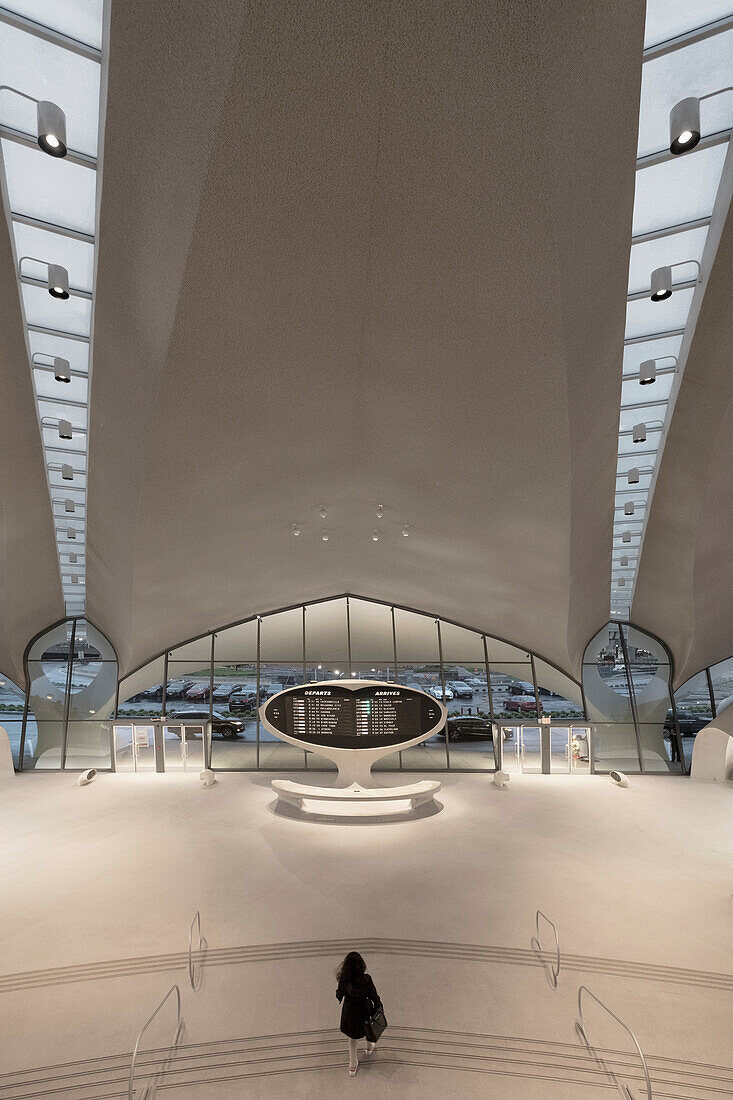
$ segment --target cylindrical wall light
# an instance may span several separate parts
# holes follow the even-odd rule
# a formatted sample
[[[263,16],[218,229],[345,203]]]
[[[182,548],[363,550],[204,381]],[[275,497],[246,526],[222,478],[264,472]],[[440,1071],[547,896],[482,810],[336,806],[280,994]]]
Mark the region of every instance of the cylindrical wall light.
[[[618,587],[625,587],[626,583],[626,581],[624,577],[622,577],[618,579]]]
[[[645,422],[634,425],[632,432],[632,439],[633,443],[638,443],[645,442],[647,438],[647,431]]]
[[[627,530],[622,533],[622,541],[625,543],[631,543],[631,532]]]
[[[622,556],[620,559],[620,566],[623,567],[628,567],[629,561],[629,560],[627,556]]]
[[[39,147],[49,155],[58,158],[66,157],[67,152],[66,127],[65,114],[58,105],[50,101],[40,100],[37,104],[37,139]]]
[[[628,484],[635,484],[639,483],[640,477],[640,470],[637,468],[632,468],[628,470],[627,477]]]
[[[642,362],[640,365],[639,374],[639,383],[643,385],[653,384],[656,380],[656,362],[653,358]]]
[[[74,480],[74,474],[73,467],[68,464],[62,464],[61,469],[62,479],[72,481]]]
[[[634,515],[635,507],[633,502],[626,502],[624,505],[624,514],[628,516]]]
[[[76,540],[77,535],[76,534],[76,530],[72,528],[67,528],[67,538],[70,540]]]
[[[56,158],[67,156],[66,118],[64,113],[58,105],[50,101],[40,100],[9,85],[0,85],[0,91],[8,91],[36,105],[37,142],[42,151]]]
[[[700,120],[700,100],[696,97],[689,97],[677,102],[670,112],[669,120],[670,142],[670,152],[674,155],[679,155],[692,149],[698,144],[701,135]]]
[[[47,267],[47,288],[50,295],[56,299],[67,300],[70,296],[68,270],[61,265],[30,256],[24,256],[19,259],[18,268],[20,277],[23,278],[22,264],[26,260],[42,264]]]
[[[32,357],[32,365],[39,365],[44,366],[48,365],[53,366],[55,380],[64,383],[71,383],[71,370],[69,361],[65,358],[43,353],[34,353]],[[50,364],[43,364],[39,362],[40,357],[51,361]]]
[[[71,423],[67,420],[61,418],[58,423],[59,438],[68,440],[72,439],[73,431]]]
[[[694,264],[698,270],[697,282],[702,281],[702,269],[698,260],[691,259],[660,267],[651,272],[651,300],[657,302],[668,299],[673,294],[672,270],[677,267]]]
[[[69,553],[69,562],[72,564],[76,564],[78,560],[78,557],[76,553]]]
[[[65,512],[70,513],[74,513],[76,508],[75,502],[69,498],[65,498],[64,504]]]

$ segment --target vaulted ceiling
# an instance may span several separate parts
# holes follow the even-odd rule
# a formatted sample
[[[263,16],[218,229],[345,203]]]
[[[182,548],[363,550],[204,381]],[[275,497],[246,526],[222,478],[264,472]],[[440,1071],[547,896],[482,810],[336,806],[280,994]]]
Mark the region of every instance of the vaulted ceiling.
[[[87,524],[87,614],[115,643],[124,673],[169,645],[249,614],[346,590],[428,610],[518,642],[577,675],[585,643],[608,617],[614,488],[644,26],[644,4],[530,0],[520,4],[387,2],[279,4],[212,0],[206,5],[138,1],[112,5],[96,287]],[[36,592],[13,589],[0,667],[15,668],[36,620],[59,617],[58,566],[46,561],[40,534]],[[633,610],[640,627],[668,626],[657,605],[670,594],[641,568]],[[29,463],[25,501],[51,533],[46,486]],[[37,445],[35,411],[18,400],[19,422]],[[695,663],[680,632],[671,632],[676,658]],[[671,537],[649,525],[645,555]],[[6,545],[6,570],[24,568],[19,548]],[[695,404],[693,373],[677,399]],[[695,337],[719,324],[712,307]],[[12,297],[12,261],[0,253]],[[701,636],[725,628],[701,623]]]

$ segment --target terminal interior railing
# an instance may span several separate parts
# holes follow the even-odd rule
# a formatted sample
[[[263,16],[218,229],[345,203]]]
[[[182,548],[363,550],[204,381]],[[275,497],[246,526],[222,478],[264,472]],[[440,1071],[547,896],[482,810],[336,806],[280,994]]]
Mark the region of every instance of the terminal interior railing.
[[[154,1063],[156,1067],[152,1081],[147,1082],[139,1096],[138,1100],[150,1100],[154,1097],[161,1079],[165,1074],[179,1044],[184,1032],[184,1023],[181,1013],[181,994],[179,986],[175,984],[168,991],[150,1016],[143,1025],[138,1034],[131,1059],[128,1084],[128,1100],[134,1100],[135,1092],[135,1078],[138,1056],[143,1038],[148,1029],[171,997],[175,996],[176,1008],[176,1027],[172,1043],[165,1050],[165,1055],[164,1059],[156,1058]]]
[[[629,1100],[637,1100],[629,1085],[618,1080],[615,1074],[606,1064],[588,1038],[586,1024],[583,1012],[583,994],[589,997],[627,1033],[633,1043],[640,1060],[645,1082],[647,1100],[652,1100],[652,1089],[650,1077],[646,1061],[640,1045],[633,1031],[603,1002],[585,985],[581,985],[578,990],[578,1014],[579,1018],[576,1024],[576,1030],[586,1046],[614,1083],[622,1096]]]
[[[557,988],[560,966],[560,952],[557,926],[541,911],[537,909],[536,916],[536,936],[532,937],[531,944],[543,965],[548,981],[552,988]],[[545,953],[541,945],[540,921],[542,920],[552,929],[555,947],[555,962],[548,962],[545,957]]]

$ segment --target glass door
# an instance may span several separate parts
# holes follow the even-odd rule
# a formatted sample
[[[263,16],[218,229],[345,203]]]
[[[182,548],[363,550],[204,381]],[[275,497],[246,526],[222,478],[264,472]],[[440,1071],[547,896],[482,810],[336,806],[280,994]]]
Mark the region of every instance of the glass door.
[[[200,772],[204,767],[204,739],[206,731],[206,723],[201,722],[171,723],[166,722],[163,726],[165,771],[191,771]]]
[[[525,774],[541,773],[541,731],[539,726],[525,725],[518,728],[520,747],[520,770]]]
[[[550,773],[565,772],[570,772],[571,764],[570,727],[557,727],[551,726],[549,730],[550,744]]]
[[[573,773],[584,774],[590,774],[591,764],[592,733],[590,726],[580,726],[574,725],[569,729],[570,741],[570,769]]]

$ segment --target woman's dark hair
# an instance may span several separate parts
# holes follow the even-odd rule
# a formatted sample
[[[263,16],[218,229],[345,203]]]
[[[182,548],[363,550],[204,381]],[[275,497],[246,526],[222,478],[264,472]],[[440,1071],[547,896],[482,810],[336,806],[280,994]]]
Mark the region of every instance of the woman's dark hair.
[[[347,954],[337,971],[337,978],[340,983],[345,983],[358,984],[366,971],[366,965],[363,958],[358,952],[352,951]]]

